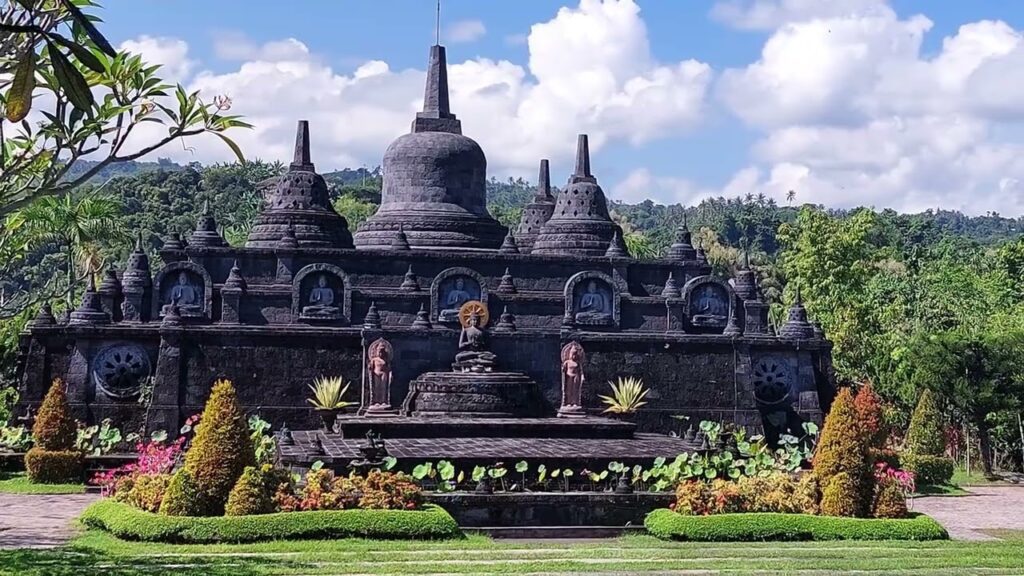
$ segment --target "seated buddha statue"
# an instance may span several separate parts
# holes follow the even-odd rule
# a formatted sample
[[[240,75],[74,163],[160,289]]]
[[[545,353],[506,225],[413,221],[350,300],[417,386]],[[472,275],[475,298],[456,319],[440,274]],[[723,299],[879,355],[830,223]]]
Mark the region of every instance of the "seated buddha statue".
[[[476,313],[470,315],[467,326],[462,329],[459,341],[459,351],[456,355],[453,370],[461,372],[491,372],[496,364],[496,355],[486,350],[486,333],[479,327],[480,319]]]
[[[597,282],[592,280],[588,284],[586,290],[582,295],[575,316],[576,322],[587,323],[608,323],[612,321],[611,307],[607,297],[598,290]]]
[[[181,271],[178,276],[177,283],[171,288],[168,300],[163,308],[164,314],[170,306],[177,305],[181,315],[186,316],[194,316],[201,315],[203,311],[203,304],[202,297],[199,289],[190,282],[188,275],[185,271]]]
[[[472,295],[465,289],[465,279],[460,277],[455,279],[453,288],[445,295],[443,307],[439,314],[438,320],[442,322],[453,322],[458,321],[459,313],[461,306],[472,299]]]
[[[702,288],[698,297],[693,306],[694,313],[693,320],[695,325],[711,326],[724,325],[727,321],[728,311],[726,303],[712,285],[707,285]]]
[[[333,289],[329,287],[326,274],[322,274],[317,278],[317,283],[310,292],[309,300],[309,304],[302,309],[302,315],[311,317],[330,318],[337,317],[340,313],[340,309],[334,305],[335,297],[335,293]]]

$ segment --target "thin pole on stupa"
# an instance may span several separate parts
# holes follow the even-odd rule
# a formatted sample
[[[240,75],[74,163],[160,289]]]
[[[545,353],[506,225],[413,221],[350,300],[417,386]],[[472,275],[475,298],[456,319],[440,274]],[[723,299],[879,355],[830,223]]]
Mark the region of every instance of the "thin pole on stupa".
[[[589,150],[588,135],[584,134],[579,134],[578,140],[575,171],[573,176],[587,177],[591,177],[590,159]]]

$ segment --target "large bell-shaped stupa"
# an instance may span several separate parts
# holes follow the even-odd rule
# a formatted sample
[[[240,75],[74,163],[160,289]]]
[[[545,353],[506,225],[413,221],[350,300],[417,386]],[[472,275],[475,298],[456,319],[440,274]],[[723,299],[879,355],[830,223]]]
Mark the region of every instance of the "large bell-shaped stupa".
[[[486,208],[486,160],[483,150],[474,140],[462,135],[461,122],[450,112],[448,90],[445,48],[436,44],[431,49],[423,109],[414,119],[410,133],[400,137],[389,146],[383,158],[383,183],[380,207],[376,214],[365,222],[355,234],[355,246],[361,249],[388,249],[401,230],[412,249],[498,249],[508,231],[489,214]]]

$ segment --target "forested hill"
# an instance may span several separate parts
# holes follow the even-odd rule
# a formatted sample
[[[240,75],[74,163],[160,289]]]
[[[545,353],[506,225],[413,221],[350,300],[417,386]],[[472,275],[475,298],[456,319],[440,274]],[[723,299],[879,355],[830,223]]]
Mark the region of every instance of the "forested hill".
[[[693,227],[707,226],[718,232],[725,244],[739,246],[749,239],[753,247],[770,254],[778,248],[773,232],[780,222],[793,221],[799,209],[798,205],[780,205],[768,198],[755,196],[744,198],[721,198],[709,199],[685,210]],[[969,216],[958,211],[940,210],[911,214],[900,214],[889,209],[880,213],[888,220],[896,222],[906,237],[902,240],[907,243],[931,244],[948,235],[958,236],[985,245],[995,245],[1024,232],[1024,217],[1011,218],[993,214]],[[660,247],[670,242],[672,229],[682,219],[683,207],[679,205],[660,205],[649,200],[636,205],[611,201],[610,207],[618,219],[630,229],[644,233],[655,246]],[[332,189],[334,200],[343,196],[341,209],[355,201],[378,204],[381,181],[380,166],[373,168],[346,168],[322,174]],[[521,179],[501,181],[492,178],[488,184],[488,204],[494,216],[506,224],[517,223],[522,208],[531,198],[534,190],[531,184]],[[92,179],[93,184],[103,184],[116,177],[133,178],[144,172],[192,170],[202,174],[204,167],[197,162],[184,166],[161,157],[157,162],[129,162],[106,167]],[[252,162],[261,169],[244,171],[250,174],[259,173],[277,174],[286,167],[281,162],[265,163],[257,160]],[[91,162],[79,162],[72,171],[72,175],[83,173],[92,167]],[[828,209],[829,214],[845,219],[853,210]],[[217,165],[217,172],[230,171],[230,167]],[[131,187],[129,182],[122,182],[117,188]],[[365,212],[373,208],[355,206]],[[355,213],[355,221],[360,222],[362,217]]]

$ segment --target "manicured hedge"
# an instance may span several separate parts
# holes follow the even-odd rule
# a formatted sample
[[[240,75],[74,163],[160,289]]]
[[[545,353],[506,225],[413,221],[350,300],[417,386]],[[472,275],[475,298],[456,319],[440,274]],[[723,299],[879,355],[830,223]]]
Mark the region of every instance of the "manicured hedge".
[[[882,519],[850,518],[796,514],[762,513],[744,513],[697,516],[683,515],[668,509],[659,509],[651,512],[645,519],[645,526],[650,533],[662,539],[693,541],[794,541],[817,540],[937,540],[949,538],[946,530],[932,518],[922,514],[913,514],[908,519]]]
[[[442,508],[432,505],[417,511],[365,509],[291,512],[249,516],[217,517],[171,517],[147,512],[110,500],[102,500],[89,506],[80,518],[86,525],[105,530],[122,539],[172,543],[235,543],[271,540],[360,537],[383,539],[436,539],[461,537],[461,533],[454,519]]]

